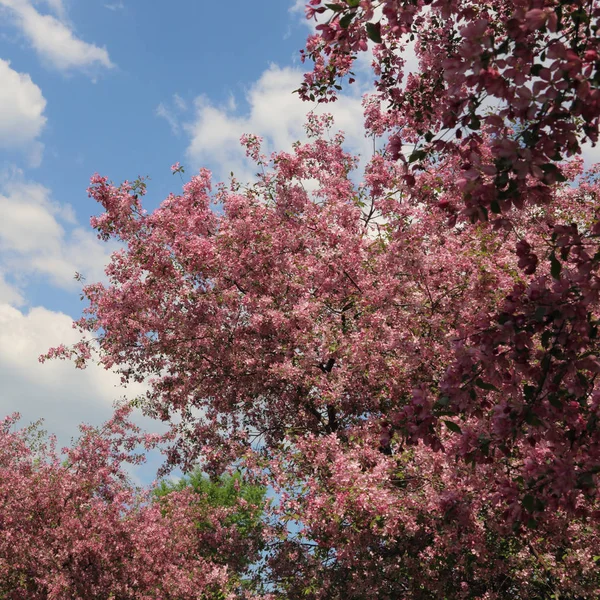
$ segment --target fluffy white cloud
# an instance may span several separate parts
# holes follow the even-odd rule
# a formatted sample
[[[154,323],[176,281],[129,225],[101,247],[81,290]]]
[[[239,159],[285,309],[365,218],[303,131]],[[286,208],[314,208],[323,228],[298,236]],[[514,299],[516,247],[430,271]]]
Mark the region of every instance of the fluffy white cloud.
[[[45,419],[45,428],[58,436],[61,443],[66,444],[72,436],[77,436],[77,425],[84,422],[99,425],[111,415],[113,402],[126,394],[129,399],[144,392],[145,388],[139,384],[133,384],[125,390],[119,384],[118,376],[96,365],[90,365],[86,370],[77,370],[71,362],[51,361],[40,364],[37,358],[51,347],[62,343],[69,345],[79,340],[79,333],[72,328],[72,319],[67,315],[40,307],[24,312],[7,304],[0,303],[0,379],[2,383],[0,394],[1,417],[14,412],[21,412],[23,425],[41,418]]]
[[[51,361],[41,365],[37,357],[62,343],[69,346],[80,340],[80,334],[72,327],[72,316],[37,306],[30,309],[22,291],[35,275],[41,275],[52,284],[75,291],[81,286],[73,278],[75,271],[83,272],[92,281],[105,278],[103,272],[111,247],[97,240],[92,231],[79,227],[71,206],[52,201],[49,190],[36,183],[24,181],[20,171],[0,179],[0,274],[0,418],[13,412],[22,413],[22,426],[42,418],[47,432],[57,435],[61,445],[67,445],[72,437],[77,437],[79,423],[99,425],[111,416],[114,401],[124,397],[131,399],[144,393],[147,387],[139,383],[123,388],[117,375],[91,363],[86,370],[77,370],[71,362]],[[131,471],[132,476],[147,482],[155,476],[155,469],[161,461],[155,455],[152,466]],[[138,415],[135,421],[150,430],[158,430],[160,426]]]
[[[103,268],[107,261],[110,248],[98,240],[91,230],[77,226],[71,206],[53,202],[48,189],[41,185],[23,180],[17,175],[0,184],[0,234],[0,270],[22,281],[32,275],[44,275],[55,285],[65,289],[76,289],[77,285],[73,279],[75,272],[79,272],[94,280],[103,278]]]
[[[6,281],[4,273],[0,272],[0,304],[9,304],[13,306],[21,306],[24,302],[24,298],[18,289],[10,283]]]
[[[345,132],[348,150],[370,158],[373,143],[364,138],[361,96],[340,95],[339,100],[322,109],[301,101],[292,91],[297,88],[302,80],[302,70],[271,65],[250,88],[246,95],[248,114],[240,116],[236,111],[235,103],[229,102],[229,106],[216,106],[205,96],[198,97],[195,102],[195,117],[193,121],[182,126],[191,138],[186,154],[195,168],[209,163],[221,165],[221,169],[216,173],[219,178],[226,178],[231,170],[240,180],[246,180],[253,172],[239,143],[240,136],[245,133],[261,135],[266,141],[266,151],[289,150],[294,140],[305,139],[304,126],[307,112],[315,108],[320,112],[331,112],[335,119],[335,128]]]
[[[33,158],[37,154],[41,158],[41,144],[37,139],[40,135],[47,121],[44,112],[46,105],[46,101],[39,87],[33,82],[28,74],[19,73],[11,68],[10,62],[0,59],[0,148],[5,149],[17,148],[27,151]],[[40,160],[33,160],[34,164]]]
[[[50,0],[50,5],[60,18],[49,14],[41,14],[33,5],[30,0],[0,0],[0,7],[4,7],[12,16],[17,25],[42,60],[57,69],[63,71],[70,71],[78,69],[88,69],[95,67],[111,68],[113,65],[106,49],[86,42],[76,37],[73,31],[64,20],[64,9],[62,3]]]
[[[292,0],[292,4],[289,9],[288,9],[290,13],[294,13],[300,15],[303,21],[309,26],[311,22],[306,19],[305,13],[307,2],[307,0]]]

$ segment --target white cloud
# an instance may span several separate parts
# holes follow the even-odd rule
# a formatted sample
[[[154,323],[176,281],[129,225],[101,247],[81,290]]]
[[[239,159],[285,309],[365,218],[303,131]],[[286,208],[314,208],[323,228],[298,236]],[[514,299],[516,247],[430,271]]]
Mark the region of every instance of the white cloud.
[[[218,179],[225,180],[232,171],[239,180],[246,181],[253,177],[256,168],[246,159],[244,150],[239,143],[240,136],[245,133],[261,135],[265,140],[264,149],[268,155],[271,151],[289,150],[294,141],[307,139],[303,128],[308,111],[333,113],[335,121],[334,130],[340,129],[345,133],[346,139],[345,147],[354,154],[359,154],[364,162],[373,154],[373,141],[364,137],[364,116],[361,102],[364,95],[374,93],[373,76],[371,65],[373,44],[369,43],[369,52],[360,53],[355,66],[356,82],[351,85],[346,84],[335,103],[323,105],[301,101],[293,91],[301,86],[305,72],[310,69],[310,63],[291,67],[270,66],[248,90],[245,97],[248,108],[246,114],[240,114],[233,97],[217,105],[203,94],[195,99],[195,117],[193,121],[183,122],[176,112],[161,104],[157,113],[168,121],[174,131],[184,130],[191,138],[186,153],[192,168],[210,165]],[[306,0],[293,0],[288,11],[298,17],[313,30],[317,22],[307,20],[305,14]],[[408,43],[405,51],[406,73],[413,72],[418,64],[413,43]]]
[[[178,119],[175,115],[164,103],[160,103],[156,109],[155,114],[159,117],[164,119],[168,123],[171,130],[174,135],[178,135],[180,131],[180,127]]]
[[[185,100],[180,96],[178,94],[174,94],[173,96],[173,100],[174,104],[179,111],[183,112],[187,110],[187,104]]]
[[[582,144],[582,155],[586,168],[588,168],[595,164],[600,162],[600,143],[593,147],[590,141]]]
[[[13,306],[20,306],[24,303],[24,299],[21,293],[14,285],[6,281],[4,273],[0,271],[0,304],[9,304]]]
[[[123,2],[114,2],[116,3],[109,4],[105,4],[104,7],[112,11],[117,11],[124,10],[125,6]]]
[[[28,152],[32,163],[36,166],[41,160],[42,144],[36,140],[40,135],[47,121],[44,112],[46,105],[46,101],[39,87],[33,82],[28,74],[19,73],[10,67],[10,62],[0,59],[0,148],[5,149],[17,148]]]
[[[111,416],[113,401],[125,395],[130,399],[144,392],[145,388],[142,384],[133,384],[125,390],[119,386],[119,376],[93,364],[84,370],[77,370],[71,362],[53,361],[40,364],[37,358],[51,347],[61,344],[70,345],[80,340],[80,335],[72,326],[72,317],[37,306],[26,312],[0,302],[0,377],[2,388],[0,395],[1,416],[17,411],[21,413],[23,425],[41,418],[45,418],[45,427],[49,432],[57,434],[61,443],[67,443],[72,436],[76,436],[78,424],[84,422],[98,425]]]
[[[161,102],[157,107],[155,111],[155,115],[163,119],[168,123],[171,130],[174,135],[179,135],[181,130],[181,124],[180,120],[182,115],[188,111],[188,103],[179,94],[175,93],[169,103]]]
[[[195,121],[183,125],[190,138],[187,155],[193,167],[218,164],[220,168],[215,175],[223,179],[232,171],[241,181],[251,177],[253,170],[245,157],[245,152],[238,142],[243,133],[261,135],[265,140],[267,151],[290,150],[294,141],[306,139],[303,127],[308,110],[318,108],[318,112],[331,112],[335,119],[335,128],[345,132],[348,150],[370,158],[372,143],[364,138],[361,96],[340,95],[339,100],[322,108],[302,101],[291,91],[299,87],[303,71],[288,67],[282,68],[272,64],[250,88],[246,95],[248,114],[241,116],[236,113],[234,102],[225,107],[217,107],[204,95],[195,99]]]
[[[60,18],[47,14],[42,14],[32,5],[30,0],[0,0],[0,5],[6,8],[13,17],[17,25],[42,60],[58,70],[67,72],[79,69],[89,70],[94,67],[110,68],[114,66],[106,49],[83,41],[75,36],[72,30],[64,20],[64,8],[62,3],[50,0],[52,8],[58,12]]]
[[[312,30],[316,27],[317,23],[314,19],[310,20],[306,19],[306,6],[309,0],[293,0],[292,4],[289,9],[288,9],[290,13],[298,15],[300,22],[305,25]]]
[[[38,356],[61,344],[69,346],[81,339],[80,333],[72,327],[72,316],[40,307],[27,308],[27,300],[22,291],[34,276],[41,274],[54,285],[77,292],[81,285],[73,280],[74,271],[82,272],[92,281],[105,279],[103,266],[107,263],[109,251],[116,248],[99,241],[90,229],[79,227],[72,206],[52,201],[49,190],[40,184],[24,181],[20,170],[0,176],[0,314],[0,418],[13,412],[22,413],[22,426],[41,418],[45,419],[44,428],[57,435],[61,445],[68,445],[70,438],[78,436],[78,425],[83,422],[98,426],[111,416],[113,402],[125,396],[130,399],[145,393],[147,386],[133,383],[126,388],[121,387],[119,376],[92,363],[83,371],[76,369],[72,362],[52,361],[40,365]],[[147,428],[157,431],[158,425],[138,415],[134,421]],[[152,469],[148,467],[139,472],[146,481],[154,477]],[[161,462],[153,458],[155,468]]]
[[[108,259],[110,247],[99,241],[91,230],[77,226],[72,208],[68,205],[51,201],[49,190],[40,184],[25,181],[17,174],[0,185],[0,212],[3,216],[0,222],[0,270],[24,284],[29,276],[41,275],[50,280],[52,284],[64,289],[75,289],[79,286],[73,280],[75,272],[80,272],[90,279],[99,280],[103,278],[103,269]]]
[[[28,167],[36,168],[40,166],[42,162],[45,147],[43,143],[39,142],[35,142],[31,144],[27,153]]]

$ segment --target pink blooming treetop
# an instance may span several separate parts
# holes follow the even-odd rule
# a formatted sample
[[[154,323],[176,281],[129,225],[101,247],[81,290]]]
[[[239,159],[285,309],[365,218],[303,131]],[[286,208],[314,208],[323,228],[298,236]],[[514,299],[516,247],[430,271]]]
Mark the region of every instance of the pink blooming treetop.
[[[423,167],[428,156],[453,154],[460,159],[462,175],[458,180],[463,212],[475,220],[506,212],[510,206],[547,199],[553,183],[563,178],[559,161],[580,153],[582,142],[597,143],[600,111],[600,66],[599,45],[600,6],[593,0],[484,1],[480,0],[337,0],[328,3],[321,0],[309,0],[306,11],[308,18],[318,18],[317,33],[309,38],[303,56],[315,62],[299,91],[303,98],[325,102],[334,100],[344,78],[349,74],[358,55],[372,48],[376,91],[366,105],[366,129],[375,134],[390,134],[388,150],[392,158],[401,160],[408,174]],[[417,54],[418,66],[410,71],[406,58],[410,48]],[[401,145],[412,144],[414,149],[405,156]],[[528,190],[527,178],[534,180],[536,190]],[[489,147],[490,155],[483,157],[483,147]],[[486,142],[481,132],[488,133],[492,140]]]
[[[522,598],[579,589],[593,597],[599,587],[594,551],[598,521],[599,406],[595,380],[598,369],[596,265],[587,248],[594,244],[598,183],[593,172],[583,179],[580,160],[560,165],[567,182],[554,182],[543,205],[526,204],[516,219],[496,228],[486,221],[472,225],[459,213],[461,158],[439,155],[408,180],[403,164],[375,154],[358,186],[350,177],[357,161],[343,150],[343,136],[321,137],[328,121],[313,117],[308,125],[312,140],[266,158],[256,136],[245,137],[248,152],[265,170],[254,185],[212,186],[209,171],[202,170],[150,215],[142,209],[139,186],[114,184],[96,174],[88,192],[106,211],[91,221],[102,239],[116,238],[122,245],[107,268],[109,284],[90,284],[83,289],[90,304],[77,326],[97,341],[49,352],[86,363],[91,355],[124,378],[149,381],[149,390],[141,405],[148,415],[170,423],[174,436],[168,461],[187,470],[197,462],[214,475],[235,464],[282,493],[270,512],[274,529],[265,552],[270,586],[292,598],[365,598],[371,584],[374,598],[503,598],[502,593],[523,586]],[[557,238],[554,224],[560,220],[574,224]],[[539,182],[530,176],[525,183],[535,192]],[[456,216],[455,226],[448,227],[448,212]]]
[[[460,598],[489,600],[555,598],[597,598],[600,592],[600,579],[597,566],[598,530],[588,520],[574,518],[561,511],[545,516],[533,527],[514,529],[497,498],[497,484],[510,486],[505,465],[495,461],[475,469],[455,462],[450,453],[435,453],[422,445],[402,448],[394,445],[393,455],[380,452],[381,433],[375,428],[356,427],[350,432],[351,442],[334,435],[301,438],[293,449],[282,449],[277,458],[276,487],[280,494],[279,516],[283,524],[300,520],[303,526],[296,536],[282,534],[270,558],[272,579],[280,583],[286,598],[350,599],[373,598],[391,600],[399,598],[416,599]]]
[[[226,557],[243,553],[252,558],[254,550],[225,522],[232,509],[211,507],[189,490],[172,492],[157,503],[130,483],[124,469],[127,462],[139,462],[142,458],[131,453],[136,446],[151,447],[156,441],[152,436],[142,435],[127,419],[129,409],[119,409],[111,420],[100,430],[84,426],[78,442],[58,453],[53,444],[32,443],[27,430],[16,430],[16,418],[7,418],[0,425],[0,597],[12,600],[174,599],[204,600],[242,597],[235,592],[233,572],[223,564]],[[221,560],[211,560],[217,547]],[[197,522],[211,525],[199,529]]]
[[[325,101],[335,98],[336,87],[349,72],[358,53],[373,45],[373,69],[377,78],[375,95],[365,99],[366,130],[377,136],[390,136],[385,158],[403,172],[407,186],[419,186],[418,172],[429,169],[432,161],[454,163],[455,183],[449,194],[440,188],[434,195],[440,208],[448,212],[450,228],[462,219],[489,221],[495,228],[518,232],[516,251],[521,277],[492,314],[484,306],[456,338],[455,355],[432,399],[431,389],[415,395],[395,426],[408,431],[429,418],[422,406],[433,402],[445,412],[485,422],[492,408],[493,436],[508,440],[498,448],[508,454],[520,431],[542,432],[548,447],[540,447],[537,433],[526,437],[531,447],[543,453],[530,463],[531,475],[526,485],[534,498],[547,495],[551,505],[571,486],[595,497],[600,463],[598,443],[597,338],[600,245],[598,212],[597,167],[583,177],[573,170],[577,162],[562,160],[581,153],[582,143],[597,143],[600,108],[598,37],[600,8],[597,2],[420,2],[349,0],[328,3],[312,0],[307,4],[307,17],[318,17],[317,35],[309,37],[306,54],[316,62],[300,90],[303,97]],[[523,207],[536,206],[542,215],[546,206],[569,197],[583,209],[556,210],[545,222],[546,236],[536,242],[523,222]],[[406,46],[412,42],[419,62],[415,71],[405,72]],[[480,445],[487,452],[488,436],[481,432]],[[403,156],[402,147],[414,143],[412,154]],[[410,194],[417,199],[424,190],[412,189]],[[576,511],[578,502],[564,498]],[[561,184],[572,180],[570,190]]]

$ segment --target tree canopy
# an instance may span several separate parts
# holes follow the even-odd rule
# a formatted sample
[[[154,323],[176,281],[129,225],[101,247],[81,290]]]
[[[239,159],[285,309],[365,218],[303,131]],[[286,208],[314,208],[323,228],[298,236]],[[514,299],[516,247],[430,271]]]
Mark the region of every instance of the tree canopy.
[[[107,269],[108,282],[84,286],[88,306],[78,325],[85,337],[75,347],[50,349],[48,357],[74,358],[81,368],[91,359],[122,373],[122,379],[150,382],[142,411],[171,425],[168,464],[188,471],[198,464],[213,478],[232,468],[242,468],[251,485],[268,486],[276,492],[263,515],[261,568],[256,568],[253,592],[264,598],[391,599],[594,598],[600,596],[599,556],[600,392],[598,388],[599,192],[598,167],[586,167],[580,156],[584,142],[596,143],[600,110],[598,35],[600,9],[596,2],[441,1],[309,0],[306,15],[322,18],[304,53],[315,65],[299,92],[310,100],[332,101],[360,51],[372,51],[376,91],[364,99],[366,131],[382,145],[361,173],[328,116],[308,114],[307,141],[265,156],[258,136],[246,135],[241,141],[261,172],[248,186],[234,180],[214,186],[205,168],[150,214],[141,205],[147,187],[141,180],[116,185],[100,174],[92,178],[89,194],[104,210],[91,221],[101,239],[120,242]],[[406,45],[413,44],[419,67],[404,75]]]

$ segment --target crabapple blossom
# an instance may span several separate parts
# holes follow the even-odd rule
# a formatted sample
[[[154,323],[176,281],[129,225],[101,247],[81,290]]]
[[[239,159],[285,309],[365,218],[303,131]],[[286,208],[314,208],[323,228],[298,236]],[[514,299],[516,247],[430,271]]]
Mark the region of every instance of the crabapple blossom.
[[[131,484],[124,470],[126,463],[137,463],[143,458],[134,454],[136,446],[151,448],[156,442],[153,436],[143,435],[128,420],[129,409],[120,408],[103,428],[82,427],[82,436],[73,446],[58,453],[54,441],[31,444],[31,431],[15,429],[16,417],[7,418],[0,425],[0,587],[0,597],[13,600],[132,599],[220,599],[237,597],[230,568],[223,564],[225,557],[244,553],[251,558],[254,551],[248,540],[243,540],[226,520],[235,508],[216,507],[197,500],[197,496],[188,490],[174,491],[157,502]],[[198,530],[198,520],[211,525]],[[221,560],[212,560],[217,547]]]
[[[485,1],[479,0],[430,1],[374,0],[324,2],[312,0],[307,5],[307,18],[318,17],[317,33],[309,37],[301,59],[312,59],[314,67],[299,90],[304,99],[332,102],[360,52],[368,50],[368,40],[373,44],[373,72],[377,81],[367,128],[376,135],[386,130],[391,136],[388,149],[391,156],[402,161],[407,170],[422,169],[431,154],[451,154],[459,156],[470,176],[461,179],[459,187],[464,213],[474,219],[486,219],[489,213],[504,213],[510,206],[547,198],[553,182],[562,177],[560,161],[581,152],[582,141],[597,143],[600,112],[600,39],[597,33],[600,22],[600,7],[596,1],[520,0]],[[405,49],[412,43],[419,63],[416,71],[406,73]],[[412,154],[406,158],[396,140],[415,145]],[[536,195],[528,194],[527,178],[537,181]],[[490,149],[490,155],[482,161],[482,148]],[[491,141],[484,141],[482,131],[491,135]],[[380,107],[378,118],[374,118],[376,107]]]
[[[560,166],[568,181],[554,183],[544,204],[523,204],[517,221],[471,223],[459,210],[462,163],[456,156],[440,156],[408,179],[403,165],[378,154],[367,165],[361,183],[355,183],[356,158],[344,152],[342,133],[324,139],[330,118],[311,117],[308,127],[312,140],[266,158],[255,135],[243,137],[248,154],[264,167],[255,184],[214,184],[205,168],[151,213],[144,212],[138,188],[95,175],[88,192],[106,211],[92,221],[102,239],[115,238],[121,245],[106,270],[109,281],[84,287],[89,304],[78,323],[88,346],[54,349],[48,353],[87,362],[90,355],[128,379],[147,380],[150,389],[140,404],[147,415],[171,424],[168,463],[186,470],[197,464],[214,476],[233,466],[278,492],[266,514],[264,561],[255,574],[284,597],[341,598],[500,598],[507,589],[518,599],[573,592],[591,598],[600,590],[594,556],[600,513],[597,492],[599,431],[596,425],[599,408],[595,387],[594,319],[584,329],[574,327],[582,306],[595,307],[595,291],[576,292],[587,273],[595,212],[596,176],[575,159]],[[558,220],[574,223],[555,236]],[[560,279],[554,262],[561,260]]]
[[[586,168],[580,156],[583,143],[597,142],[600,113],[599,7],[595,1],[363,0],[309,0],[306,17],[318,19],[316,34],[309,37],[303,57],[315,63],[299,91],[306,100],[332,101],[360,52],[372,49],[376,92],[364,98],[365,131],[383,144],[357,176],[358,159],[345,152],[343,134],[326,135],[332,118],[309,115],[306,141],[267,156],[257,135],[242,136],[247,156],[262,168],[254,183],[213,184],[209,170],[202,169],[150,214],[143,209],[144,181],[116,185],[96,174],[88,193],[104,210],[91,221],[100,238],[121,244],[107,268],[108,282],[83,287],[89,304],[77,324],[84,337],[76,346],[50,349],[47,358],[73,358],[81,368],[92,359],[120,373],[123,381],[147,381],[149,391],[140,403],[145,414],[170,424],[167,467],[200,467],[214,478],[232,467],[277,493],[265,510],[262,553],[252,576],[263,597],[331,599],[536,598],[599,598],[600,449],[599,220],[599,167]],[[419,69],[407,74],[403,52],[414,41]]]

